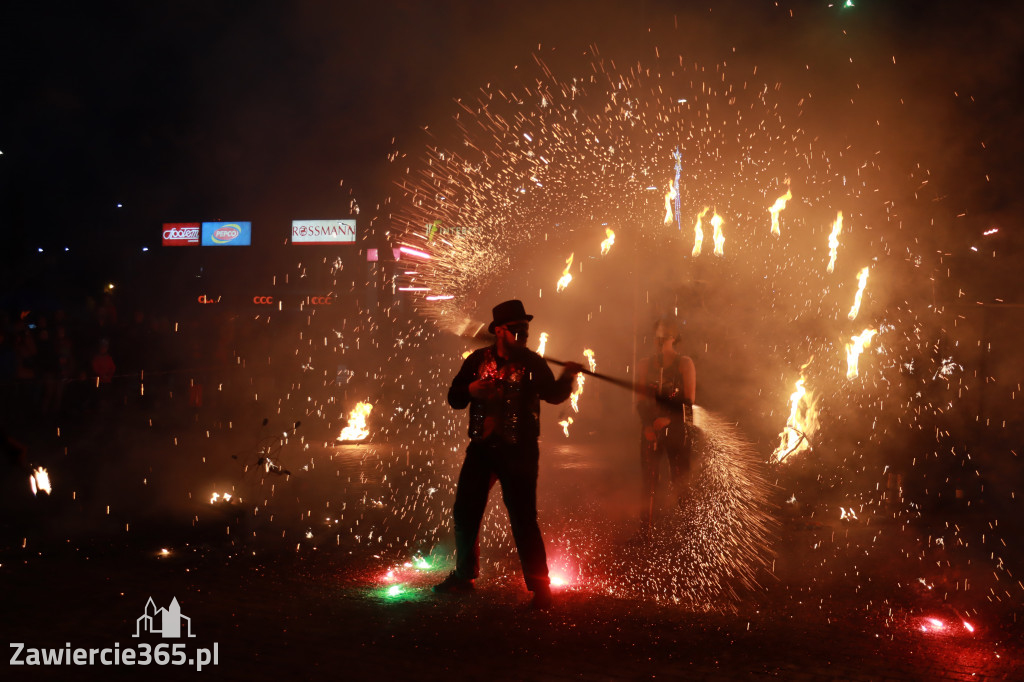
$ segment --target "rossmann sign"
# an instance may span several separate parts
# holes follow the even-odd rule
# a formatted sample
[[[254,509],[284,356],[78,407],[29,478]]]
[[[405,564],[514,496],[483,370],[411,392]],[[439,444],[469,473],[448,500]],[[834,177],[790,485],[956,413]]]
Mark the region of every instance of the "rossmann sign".
[[[356,239],[356,222],[353,218],[348,220],[296,220],[292,222],[292,244],[323,244],[354,243]]]
[[[201,226],[199,222],[193,223],[164,223],[162,233],[162,246],[179,246],[200,245],[200,234]]]
[[[246,246],[251,244],[251,222],[202,222],[202,246]]]

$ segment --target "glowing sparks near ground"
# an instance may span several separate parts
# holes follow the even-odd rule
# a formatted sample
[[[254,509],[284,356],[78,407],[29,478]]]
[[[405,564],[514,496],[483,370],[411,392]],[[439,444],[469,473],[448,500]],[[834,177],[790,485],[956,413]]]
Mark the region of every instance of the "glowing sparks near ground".
[[[547,332],[541,332],[538,347],[536,352],[542,357],[544,356],[546,349],[546,344],[549,336]]]
[[[30,478],[30,486],[34,496],[40,491],[44,492],[48,495],[51,494],[51,485],[49,476],[47,470],[41,466],[32,471]]]
[[[873,329],[865,329],[861,334],[853,336],[850,343],[846,343],[847,365],[847,378],[850,379],[857,377],[859,372],[858,367],[859,357],[870,344],[873,337],[877,334],[877,330]]]
[[[773,235],[780,236],[779,213],[785,208],[787,201],[793,198],[791,190],[787,189],[787,191],[784,195],[779,197],[772,206],[768,209],[771,215],[771,232]]]
[[[790,398],[791,410],[784,429],[780,434],[780,443],[772,455],[771,461],[778,463],[784,462],[789,456],[811,449],[810,438],[817,429],[818,423],[814,397],[807,389],[805,385],[806,380],[802,375],[795,385],[795,389]]]
[[[698,215],[694,228],[694,244],[692,252],[693,257],[699,256],[701,253],[703,238],[703,218],[711,208],[709,207],[705,207]]]
[[[572,279],[572,275],[569,273],[573,262],[574,253],[572,253],[566,262],[566,267],[561,277],[557,282],[556,291],[561,292],[568,286]]]
[[[570,416],[565,419],[558,422],[558,424],[562,427],[564,435],[567,437],[569,436],[569,426],[573,424],[573,418]]]
[[[349,420],[347,425],[338,436],[337,440],[349,442],[354,441],[361,441],[367,438],[370,434],[365,421],[374,407],[368,402],[359,402],[349,415]]]
[[[827,268],[827,272],[833,273],[837,256],[837,252],[839,245],[839,235],[842,229],[843,219],[842,211],[838,211],[836,220],[834,222],[832,230],[829,237],[828,243],[830,251],[830,259]]]
[[[677,194],[672,182],[670,180],[669,184],[669,188],[665,195],[665,210],[664,223],[669,224],[673,222],[673,202],[676,198]]]
[[[229,503],[233,496],[229,493],[224,493],[222,494],[214,492],[209,503],[214,504],[220,501]]]
[[[606,239],[602,241],[600,247],[601,251],[601,255],[607,255],[610,251],[611,246],[615,243],[615,234],[613,230],[609,228],[606,228]]]
[[[720,256],[724,255],[724,244],[725,240],[722,228],[723,221],[722,217],[715,212],[711,220],[711,223],[714,228],[713,238],[714,242],[714,254]]]
[[[869,267],[864,267],[858,275],[859,282],[853,305],[848,315],[849,320],[855,320],[859,313],[863,294],[869,275]]]

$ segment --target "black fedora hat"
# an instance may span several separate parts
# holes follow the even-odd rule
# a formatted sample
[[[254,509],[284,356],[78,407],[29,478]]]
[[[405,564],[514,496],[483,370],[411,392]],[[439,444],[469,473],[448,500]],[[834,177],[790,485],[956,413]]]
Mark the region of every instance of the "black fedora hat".
[[[493,333],[495,328],[510,322],[521,321],[529,321],[533,319],[533,316],[526,313],[523,303],[518,298],[500,303],[492,309],[492,314],[493,320],[488,327],[488,331]]]

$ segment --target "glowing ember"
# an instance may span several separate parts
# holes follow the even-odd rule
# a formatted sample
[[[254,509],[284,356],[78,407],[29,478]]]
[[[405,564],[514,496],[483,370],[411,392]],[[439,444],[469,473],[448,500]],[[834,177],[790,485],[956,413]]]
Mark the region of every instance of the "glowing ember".
[[[615,235],[614,231],[609,228],[606,228],[606,239],[601,242],[601,255],[605,255],[609,252],[611,247],[615,241]]]
[[[670,224],[673,220],[673,212],[672,205],[677,195],[675,188],[670,180],[669,185],[669,189],[665,196],[665,213],[664,224]]]
[[[570,269],[573,261],[574,253],[566,260],[566,267],[557,283],[556,291],[560,292],[564,290],[572,280],[572,276],[570,273]]]
[[[779,197],[772,206],[768,209],[771,215],[771,232],[773,235],[780,236],[779,213],[785,208],[787,201],[793,198],[791,190],[787,188],[785,195]]]
[[[541,332],[540,337],[539,344],[536,352],[543,357],[545,353],[546,348],[546,344],[549,336],[547,332]]]
[[[51,485],[48,473],[44,467],[39,467],[32,471],[30,478],[30,486],[34,496],[40,491],[44,492],[48,495],[51,494]]]
[[[847,378],[851,379],[858,376],[858,361],[861,354],[870,344],[873,337],[877,334],[877,330],[871,329],[866,329],[859,335],[852,336],[850,343],[846,344],[846,349],[848,366],[847,373]]]
[[[842,229],[843,216],[842,211],[838,211],[837,217],[833,225],[833,229],[829,236],[830,260],[826,271],[830,273],[833,272],[837,255],[837,251],[839,244],[839,235]]]
[[[802,375],[796,383],[794,392],[790,395],[791,411],[785,427],[780,436],[780,443],[772,455],[772,461],[780,463],[786,460],[790,455],[805,451],[810,451],[811,447],[809,439],[817,429],[818,423],[813,394],[809,393],[805,386],[805,379]]]
[[[573,422],[572,417],[567,417],[566,419],[558,422],[563,429],[563,433],[567,438],[569,435],[569,427]]]
[[[703,241],[703,226],[702,219],[710,209],[710,207],[705,207],[699,214],[694,229],[695,236],[694,239],[694,246],[691,255],[695,257],[700,255]]]
[[[228,502],[232,499],[232,495],[229,493],[219,494],[215,492],[212,495],[210,502],[212,504],[216,503],[219,501]]]
[[[371,434],[366,426],[366,420],[372,409],[372,405],[367,402],[359,402],[349,415],[349,420],[347,426],[342,430],[337,439],[339,441],[360,441],[365,439]]]
[[[714,242],[714,253],[719,256],[724,255],[724,243],[725,239],[721,227],[724,221],[720,215],[715,212],[711,220],[711,223],[714,228],[713,238]]]
[[[848,319],[855,320],[859,312],[863,294],[869,275],[869,267],[864,267],[858,275],[859,281],[858,288],[853,305],[848,315]]]

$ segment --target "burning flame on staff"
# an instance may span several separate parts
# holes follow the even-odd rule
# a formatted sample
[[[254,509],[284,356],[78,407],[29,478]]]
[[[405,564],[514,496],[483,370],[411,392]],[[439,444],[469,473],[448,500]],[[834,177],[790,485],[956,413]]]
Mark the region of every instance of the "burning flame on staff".
[[[848,319],[852,321],[858,316],[863,294],[869,275],[869,267],[864,267],[858,274],[859,281],[858,290],[856,293],[853,305],[848,315]]]
[[[673,213],[672,204],[677,195],[675,188],[671,180],[669,183],[669,190],[665,195],[665,215],[664,224],[670,224],[673,220]]]
[[[563,420],[558,422],[561,427],[562,427],[564,435],[567,437],[569,436],[569,426],[574,422],[571,416]]]
[[[574,412],[579,412],[578,403],[580,397],[583,391],[586,375],[580,373],[577,377],[577,383],[576,388],[570,396],[570,402]],[[588,360],[591,372],[596,371],[596,362],[594,358],[594,350],[585,348],[584,353]]]
[[[796,383],[794,392],[790,395],[791,411],[784,429],[780,434],[780,444],[773,453],[771,462],[781,463],[794,454],[811,450],[810,438],[816,430],[818,426],[817,414],[813,394],[808,391],[805,385],[806,378],[802,375]]]
[[[694,229],[695,236],[694,241],[694,246],[692,252],[692,256],[696,257],[700,255],[703,241],[703,226],[702,219],[710,209],[709,207],[705,207],[699,214]]]
[[[347,426],[342,430],[337,439],[339,441],[360,441],[365,439],[371,434],[366,426],[366,420],[372,409],[372,405],[367,402],[359,402],[349,415],[349,420]]]
[[[838,211],[836,220],[834,222],[832,231],[829,237],[830,259],[829,263],[827,267],[827,272],[833,273],[837,255],[837,250],[839,246],[839,235],[842,228],[843,216],[842,211]]]
[[[570,269],[573,261],[574,253],[571,253],[566,262],[566,267],[557,283],[556,291],[560,292],[564,290],[572,280],[572,276],[570,273]]]
[[[591,372],[596,372],[596,364],[594,351],[591,349],[586,349],[582,352],[587,359],[589,364],[589,368]]]
[[[42,491],[49,495],[51,494],[52,490],[48,472],[44,467],[38,467],[31,472],[30,479],[30,486],[34,496],[38,495],[38,491]]]
[[[851,379],[858,376],[858,361],[861,354],[870,344],[873,337],[877,334],[877,330],[868,328],[863,331],[860,335],[853,336],[850,343],[846,344],[846,349],[848,366],[847,373],[847,378]]]
[[[720,256],[724,255],[724,245],[725,239],[721,227],[724,222],[720,215],[715,212],[711,220],[711,223],[714,228],[713,238],[714,242],[714,254]]]
[[[609,228],[606,228],[606,239],[601,242],[601,255],[605,255],[609,252],[611,247],[615,241],[615,234],[613,230]]]
[[[787,201],[793,198],[791,190],[787,186],[787,191],[785,195],[779,197],[772,206],[768,209],[771,215],[771,233],[776,236],[780,236],[779,213],[785,208]]]
[[[536,352],[542,357],[544,356],[546,348],[546,344],[548,339],[548,333],[543,331],[540,335],[539,345]]]

